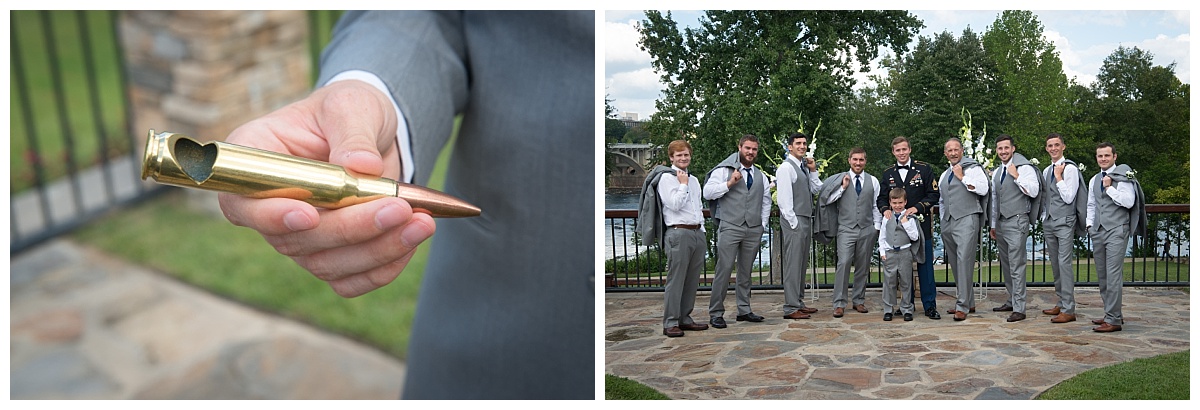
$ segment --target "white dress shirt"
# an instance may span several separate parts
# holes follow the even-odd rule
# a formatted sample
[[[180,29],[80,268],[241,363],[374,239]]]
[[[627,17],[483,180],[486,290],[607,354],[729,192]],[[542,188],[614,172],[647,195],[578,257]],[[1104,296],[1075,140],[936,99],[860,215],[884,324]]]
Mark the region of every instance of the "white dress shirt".
[[[712,200],[720,198],[729,191],[729,187],[726,185],[733,171],[726,167],[721,167],[713,171],[708,181],[703,188],[703,196],[705,199]],[[762,226],[767,227],[772,204],[768,181],[757,181],[756,179],[755,184],[763,184],[762,212]],[[738,183],[744,184],[747,183],[746,172],[742,169],[743,165],[739,163],[739,170],[743,175]],[[752,164],[749,168],[752,173],[755,168]]]
[[[776,197],[779,205],[781,218],[788,223],[789,228],[795,229],[798,225],[798,220],[794,211],[793,194],[793,184],[797,179],[799,175],[797,168],[806,166],[801,161],[789,154],[785,161],[792,166],[780,166],[777,171],[776,177],[777,181],[776,187],[777,193]],[[812,171],[808,173],[809,177],[809,183],[811,194],[817,194],[822,186],[822,182],[819,178],[816,171]]]
[[[1019,187],[1023,194],[1031,198],[1036,198],[1040,191],[1040,186],[1037,175],[1031,172],[1021,172],[1022,167],[1018,167],[1018,175],[1014,182]],[[998,218],[998,191],[993,189],[991,193],[991,212],[990,227],[994,229]],[[993,170],[992,178],[993,182],[998,177],[1000,172],[1007,172],[1008,163],[1003,163],[997,169]],[[1011,178],[1006,175],[1005,178]]]
[[[660,176],[658,191],[663,206],[662,213],[663,221],[667,226],[680,225],[699,225],[703,231],[703,218],[702,207],[700,199],[701,189],[698,179],[694,176],[688,175],[688,185],[680,184],[676,173],[665,173]],[[677,172],[686,172],[672,165],[671,169]]]
[[[1108,195],[1118,205],[1125,208],[1131,208],[1134,204],[1135,200],[1134,187],[1131,182],[1114,182],[1111,186],[1104,190],[1104,194]],[[1095,194],[1089,194],[1088,197],[1086,223],[1087,228],[1091,228],[1095,220],[1096,204]],[[1089,182],[1089,187],[1094,186],[1096,179],[1101,178],[1101,174],[1097,173]],[[1112,168],[1102,170],[1102,172],[1110,172]]]

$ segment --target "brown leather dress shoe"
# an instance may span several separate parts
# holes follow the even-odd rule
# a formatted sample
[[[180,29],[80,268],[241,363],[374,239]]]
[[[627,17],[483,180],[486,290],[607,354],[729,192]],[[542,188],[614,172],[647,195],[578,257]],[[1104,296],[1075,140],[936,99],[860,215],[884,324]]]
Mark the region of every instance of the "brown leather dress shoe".
[[[997,312],[1008,311],[1013,311],[1013,307],[1010,304],[1006,303],[998,307],[992,309],[992,310]]]
[[[957,310],[952,308],[952,309],[947,310],[947,314],[954,314],[958,311]],[[969,308],[969,313],[975,313],[977,309],[973,308]]]
[[[1026,319],[1026,315],[1023,313],[1018,312],[1014,312],[1007,318],[1007,322],[1013,322],[1020,321]]]
[[[1095,319],[1091,320],[1091,323],[1096,325],[1100,325],[1106,322],[1104,320],[1103,318],[1098,318],[1100,319]]]
[[[786,319],[808,319],[812,317],[801,310],[798,310],[790,314],[782,316]]]
[[[679,337],[684,336],[683,330],[681,330],[679,326],[672,326],[674,327],[664,329],[663,334],[669,337]]]
[[[1092,329],[1096,332],[1106,333],[1110,332],[1121,331],[1122,327],[1119,325],[1113,325],[1106,322],[1098,327]]]
[[[857,312],[862,313],[867,313],[869,312],[867,308],[866,308],[864,304],[856,304],[858,305],[854,305],[854,308]]]
[[[1061,307],[1059,306],[1055,306],[1054,308],[1050,309],[1046,309],[1042,310],[1042,313],[1048,315],[1056,316],[1060,314],[1061,314]]]
[[[1076,320],[1075,315],[1066,313],[1060,313],[1054,317],[1050,321],[1053,323],[1063,323],[1072,322]]]
[[[957,321],[961,321],[966,319],[966,313],[961,311],[955,311],[954,314],[954,320]]]
[[[693,323],[689,324],[680,324],[679,327],[681,330],[690,331],[701,331],[706,330],[710,327],[706,324],[698,323]]]
[[[843,316],[844,312],[844,308],[838,307],[840,308],[835,308],[833,315],[833,317],[838,318],[844,317]]]
[[[804,307],[797,310],[805,314],[809,314],[818,313],[818,308]]]

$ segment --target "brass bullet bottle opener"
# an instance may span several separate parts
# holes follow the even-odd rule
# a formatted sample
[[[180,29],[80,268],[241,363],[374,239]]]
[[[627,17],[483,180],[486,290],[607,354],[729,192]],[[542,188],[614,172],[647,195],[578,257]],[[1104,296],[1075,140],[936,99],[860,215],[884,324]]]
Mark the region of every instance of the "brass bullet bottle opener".
[[[355,175],[339,165],[217,141],[203,144],[187,136],[168,132],[156,133],[152,128],[149,133],[142,165],[141,179],[149,177],[162,184],[230,193],[255,198],[291,198],[324,208],[334,209],[361,203],[384,197],[398,197],[407,200],[414,211],[426,213],[436,217],[467,217],[480,215],[481,209],[457,198],[432,189],[379,177]]]

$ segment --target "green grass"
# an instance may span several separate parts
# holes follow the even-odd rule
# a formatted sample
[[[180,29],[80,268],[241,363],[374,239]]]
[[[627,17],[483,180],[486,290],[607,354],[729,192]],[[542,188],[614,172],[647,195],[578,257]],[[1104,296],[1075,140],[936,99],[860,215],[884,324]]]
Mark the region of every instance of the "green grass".
[[[401,359],[405,358],[422,275],[429,253],[429,242],[420,246],[405,271],[390,284],[360,297],[349,299],[340,298],[323,282],[315,278],[288,258],[279,254],[255,231],[235,226],[223,219],[188,208],[182,193],[173,193],[130,209],[122,210],[90,224],[73,234],[75,239],[143,266],[168,274],[185,282],[237,301],[342,334],[374,346]],[[444,186],[445,173],[454,137],[441,153],[428,185],[439,190]]]
[[[1055,386],[1038,396],[1038,400],[1096,400],[1103,399],[1126,400],[1190,400],[1190,350],[1147,358],[1139,359],[1128,362],[1084,372]]]
[[[605,375],[605,400],[670,400],[667,396],[654,389],[632,380],[608,374]]]

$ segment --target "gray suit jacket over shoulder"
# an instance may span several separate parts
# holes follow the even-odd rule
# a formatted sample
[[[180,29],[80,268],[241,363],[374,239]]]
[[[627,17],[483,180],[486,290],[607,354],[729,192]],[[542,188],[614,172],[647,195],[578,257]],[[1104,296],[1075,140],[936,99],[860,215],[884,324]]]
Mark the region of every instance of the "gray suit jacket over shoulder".
[[[409,348],[404,397],[418,399],[593,399],[595,383],[594,234],[594,154],[595,148],[594,11],[385,11],[348,13],[338,22],[330,46],[323,52],[319,85],[344,70],[364,70],[378,75],[389,88],[407,121],[415,167],[414,183],[425,184],[439,153],[447,141],[456,115],[462,114],[461,128],[453,146],[444,190],[482,208],[480,217],[438,220],[417,306]]]

